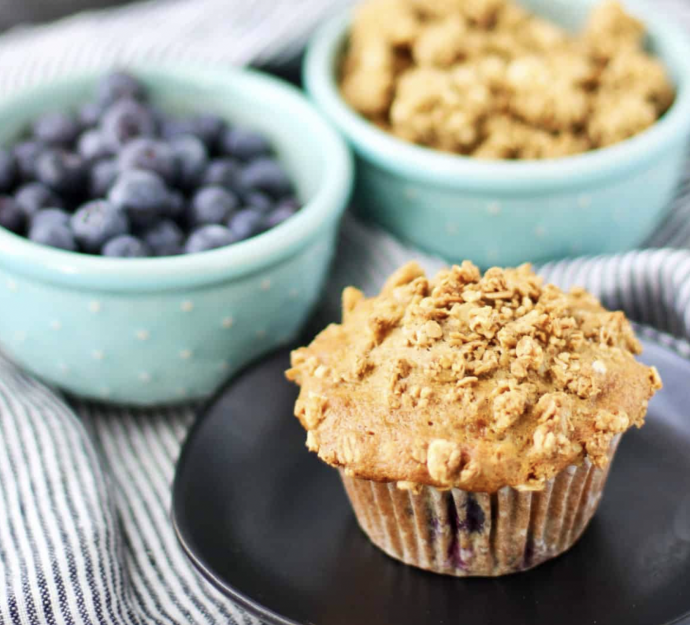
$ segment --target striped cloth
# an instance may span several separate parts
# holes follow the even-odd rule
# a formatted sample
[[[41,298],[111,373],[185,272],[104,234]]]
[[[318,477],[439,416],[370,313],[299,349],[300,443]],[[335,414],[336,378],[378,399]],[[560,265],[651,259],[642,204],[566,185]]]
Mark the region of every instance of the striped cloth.
[[[214,623],[254,624],[259,622],[216,591],[196,573],[177,545],[168,515],[174,464],[195,411],[190,406],[162,410],[129,410],[67,400],[0,358],[0,624],[210,624]],[[74,17],[52,26],[18,30],[0,38],[0,96],[78,69],[95,69],[134,61],[174,59],[239,64],[294,58],[315,23],[350,0],[168,0]],[[623,309],[634,319],[659,329],[653,335],[690,357],[690,276],[690,229],[690,179],[688,175],[666,221],[649,242],[649,249],[617,256],[557,262],[541,268],[542,273],[564,287],[576,283],[589,287],[610,307]],[[442,263],[396,241],[386,234],[348,219],[344,226],[341,246],[324,306],[324,314],[334,316],[342,286],[354,283],[373,293],[392,270],[410,258],[417,258],[431,271]],[[657,0],[657,6],[690,24],[690,5],[678,0]]]

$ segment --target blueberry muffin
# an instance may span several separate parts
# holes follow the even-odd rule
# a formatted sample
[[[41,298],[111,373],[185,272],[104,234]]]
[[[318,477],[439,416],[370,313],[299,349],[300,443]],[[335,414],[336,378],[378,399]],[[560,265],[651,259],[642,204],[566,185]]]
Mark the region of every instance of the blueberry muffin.
[[[649,398],[662,386],[657,371],[634,360],[641,347],[622,312],[610,312],[582,288],[565,293],[553,285],[544,285],[527,264],[516,269],[491,268],[482,275],[475,265],[465,261],[430,278],[413,262],[393,274],[377,297],[368,298],[352,287],[343,293],[343,322],[326,327],[309,346],[294,351],[287,377],[302,386],[294,412],[307,432],[307,447],[330,465],[338,468],[361,527],[375,545],[397,560],[431,571],[458,576],[495,576],[528,569],[567,550],[579,538],[596,510],[618,442],[626,429],[642,426]]]

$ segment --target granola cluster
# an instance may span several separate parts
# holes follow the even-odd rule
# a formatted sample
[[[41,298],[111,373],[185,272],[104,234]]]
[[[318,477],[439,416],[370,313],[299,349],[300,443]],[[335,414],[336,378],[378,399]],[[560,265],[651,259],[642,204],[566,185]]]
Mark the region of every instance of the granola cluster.
[[[564,467],[587,458],[596,465],[605,467],[612,439],[630,427],[642,425],[648,400],[661,385],[657,372],[633,359],[641,348],[622,312],[607,312],[595,298],[580,288],[565,293],[553,285],[544,285],[527,265],[514,269],[491,268],[482,275],[475,265],[465,261],[429,279],[415,262],[404,266],[390,278],[379,296],[367,299],[358,289],[348,288],[343,295],[343,324],[329,326],[309,346],[294,351],[288,377],[302,386],[295,412],[308,433],[306,445],[324,460],[358,477],[490,492],[506,485],[524,489],[537,489]]]
[[[607,0],[594,9],[585,30],[575,37],[552,23],[531,14],[509,0],[368,0],[357,9],[342,70],[341,90],[345,98],[358,112],[402,139],[441,150],[491,159],[531,159],[560,157],[610,145],[637,134],[654,123],[670,107],[675,93],[662,64],[643,50],[644,27],[614,0]]]

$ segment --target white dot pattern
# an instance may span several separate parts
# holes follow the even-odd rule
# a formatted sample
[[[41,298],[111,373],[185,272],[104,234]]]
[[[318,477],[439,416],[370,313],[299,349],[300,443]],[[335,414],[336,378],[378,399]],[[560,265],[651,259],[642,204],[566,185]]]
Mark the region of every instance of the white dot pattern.
[[[586,194],[583,194],[579,196],[577,201],[579,206],[582,208],[586,208],[591,205],[591,196],[590,196]]]
[[[535,236],[539,238],[541,238],[545,237],[547,232],[545,227],[540,225],[535,228]]]
[[[409,186],[404,189],[404,194],[407,199],[412,200],[416,199],[419,195],[418,190],[413,187]]]
[[[8,279],[6,283],[7,289],[12,292],[16,292],[18,290],[18,286],[16,282],[12,279]]]
[[[284,343],[288,338],[282,332],[261,323],[263,314],[257,320],[260,325],[246,328],[243,321],[245,301],[239,298],[235,307],[223,309],[223,301],[210,300],[182,295],[167,303],[167,314],[176,312],[179,316],[177,325],[183,325],[184,319],[215,323],[215,331],[225,345],[223,355],[233,356],[233,350],[239,350],[240,361],[236,364],[232,358],[218,358],[209,362],[201,357],[204,349],[188,338],[169,344],[166,326],[157,327],[158,319],[164,324],[166,311],[156,307],[152,311],[142,308],[143,315],[117,298],[112,299],[93,297],[81,300],[82,314],[87,314],[85,336],[92,335],[92,342],[85,344],[80,356],[73,362],[68,359],[68,352],[61,353],[62,360],[57,358],[53,361],[54,375],[68,384],[68,379],[93,380],[93,395],[104,400],[120,400],[122,392],[109,377],[117,369],[116,380],[125,372],[141,390],[132,393],[147,394],[156,391],[167,383],[167,367],[174,367],[174,360],[178,363],[177,371],[183,375],[168,391],[173,397],[189,398],[213,385],[207,366],[215,371],[216,381],[224,379],[242,363],[242,349],[249,349],[252,341],[266,345],[270,336],[272,345]],[[280,286],[280,293],[295,306],[305,295],[305,289],[301,282],[282,284],[271,273],[256,277],[246,285],[252,290],[258,306],[262,305],[261,295],[266,295]],[[62,310],[49,310],[42,322],[45,333],[50,332],[56,340],[63,333],[66,340],[80,333],[80,327]],[[168,342],[168,361],[162,364],[141,362],[132,369],[122,368],[122,359],[134,345],[139,345],[139,355],[143,349],[165,348],[160,343]],[[99,318],[120,315],[122,311],[131,312],[131,325],[120,328],[113,326],[113,332],[106,330],[98,341]],[[16,344],[27,341],[27,332],[20,328],[12,331],[9,337]],[[6,277],[0,283],[0,289],[16,285]],[[312,250],[322,250],[325,245],[315,245]],[[29,338],[34,338],[29,328]],[[194,311],[194,315],[183,315]]]
[[[614,209],[613,216],[612,216],[614,223],[623,223],[625,220],[625,216],[623,211],[617,208],[618,209]]]
[[[487,212],[491,215],[499,215],[501,212],[501,206],[499,202],[495,201],[491,202],[489,202],[486,207]]]
[[[487,259],[493,262],[494,261],[498,258],[499,254],[498,250],[494,248],[489,248],[487,251]]]
[[[452,222],[448,222],[446,225],[446,232],[451,235],[457,234],[458,230],[458,226],[457,224]]]

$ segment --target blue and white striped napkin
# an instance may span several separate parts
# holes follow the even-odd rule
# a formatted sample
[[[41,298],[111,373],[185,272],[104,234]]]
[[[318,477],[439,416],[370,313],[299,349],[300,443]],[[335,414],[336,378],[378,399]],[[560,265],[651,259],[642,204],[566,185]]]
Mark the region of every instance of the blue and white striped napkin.
[[[69,401],[23,373],[0,355],[0,625],[25,624],[93,625],[100,623],[129,625],[172,624],[254,624],[259,622],[216,591],[197,574],[176,543],[169,517],[171,480],[180,445],[194,417],[192,408],[130,410]],[[53,25],[17,30],[0,37],[0,99],[15,91],[77,70],[98,69],[140,61],[184,60],[220,64],[263,64],[294,59],[315,24],[352,0],[166,0],[73,17]],[[541,272],[560,285],[583,284],[602,297],[608,306],[625,310],[632,318],[665,332],[657,336],[688,357],[690,352],[690,270],[690,175],[678,193],[669,217],[649,242],[648,249],[623,255],[561,262],[544,266]],[[414,256],[431,270],[440,264],[380,232],[348,218],[325,305],[336,308],[342,286],[353,283],[372,293],[393,269]],[[690,26],[690,4],[680,0],[656,0],[658,10],[669,12]]]

